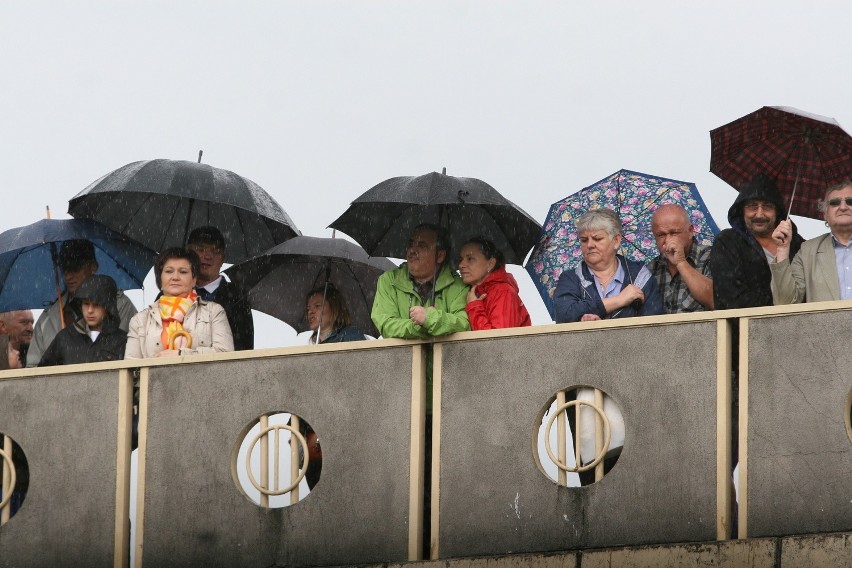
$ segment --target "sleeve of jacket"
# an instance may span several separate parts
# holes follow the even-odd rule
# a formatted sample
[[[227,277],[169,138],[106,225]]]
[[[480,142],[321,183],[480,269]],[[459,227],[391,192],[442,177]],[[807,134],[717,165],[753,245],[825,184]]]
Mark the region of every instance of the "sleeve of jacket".
[[[460,279],[454,279],[453,283],[441,291],[441,304],[427,308],[425,320],[423,326],[429,336],[438,336],[470,330],[470,323],[465,308],[467,301],[468,287],[462,283]]]
[[[802,255],[796,255],[792,261],[786,259],[780,262],[777,262],[769,264],[772,274],[771,286],[774,304],[778,305],[804,302],[806,290],[804,268],[802,260]]]
[[[34,327],[33,335],[27,353],[26,367],[38,367],[44,353],[58,333],[59,329],[59,323],[54,324],[52,317],[54,314],[57,321],[59,320],[59,312],[57,304],[53,304],[40,315]],[[51,338],[50,341],[46,341],[47,336]]]
[[[228,317],[231,322],[231,328],[235,350],[249,350],[254,349],[254,329],[252,312],[250,307],[240,299],[229,310]]]
[[[492,286],[485,299],[467,303],[466,309],[472,330],[499,329],[518,327],[522,323],[518,317],[521,312],[521,299],[509,286]]]
[[[393,270],[380,276],[377,285],[377,289],[370,317],[383,338],[397,338],[416,339],[428,337],[425,331],[411,321],[408,312],[410,305],[400,306],[396,291],[393,285]]]
[[[711,251],[710,263],[713,280],[714,306],[716,310],[738,308],[756,305],[760,302],[755,297],[754,291],[744,282],[744,268],[742,264],[741,252],[736,241],[740,238],[734,230],[727,229],[718,234]]]
[[[127,336],[127,341],[124,354],[124,359],[138,359],[143,358],[142,343],[145,337],[144,328],[146,324],[148,310],[146,309],[133,316],[129,324],[129,328]]]
[[[553,301],[557,323],[578,322],[584,314],[596,314],[602,318],[607,316],[605,306],[597,293],[589,297],[583,292],[583,288],[579,279],[573,270],[566,270],[561,274],[554,293]]]
[[[208,311],[209,319],[209,324],[211,328],[211,346],[202,346],[182,349],[183,354],[198,354],[234,351],[233,337],[226,313],[224,309],[220,304],[213,302],[206,302],[198,307]]]
[[[661,295],[658,288],[657,280],[652,276],[648,281],[643,288],[643,292],[645,296],[644,301],[638,315],[644,316],[655,315],[659,315],[664,313],[662,299]],[[644,270],[648,270],[647,266]]]
[[[61,344],[60,344],[62,333],[61,331],[54,339],[44,352],[38,363],[38,367],[43,367],[61,365],[63,364],[61,353]]]
[[[136,315],[138,311],[136,307],[128,297],[123,292],[119,292],[117,298],[117,308],[119,313],[120,321],[119,327],[124,331],[128,331],[131,319]]]

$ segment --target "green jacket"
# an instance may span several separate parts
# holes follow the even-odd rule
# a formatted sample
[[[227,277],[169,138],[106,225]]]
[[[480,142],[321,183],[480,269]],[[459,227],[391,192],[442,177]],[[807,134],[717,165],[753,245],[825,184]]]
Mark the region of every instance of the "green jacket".
[[[410,320],[409,309],[414,306],[426,306],[428,302],[423,302],[416,291],[408,273],[407,265],[403,264],[398,268],[385,273],[378,279],[377,290],[371,313],[371,317],[382,337],[391,338],[421,339],[470,330],[469,320],[465,310],[468,288],[457,275],[453,274],[447,265],[443,266],[437,278],[434,308],[427,309],[427,315],[423,326],[417,325]]]

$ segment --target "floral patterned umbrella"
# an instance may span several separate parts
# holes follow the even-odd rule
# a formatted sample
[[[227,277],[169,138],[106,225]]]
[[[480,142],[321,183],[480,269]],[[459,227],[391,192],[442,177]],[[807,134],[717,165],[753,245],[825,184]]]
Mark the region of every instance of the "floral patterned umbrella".
[[[687,211],[696,230],[696,238],[700,244],[711,245],[714,237],[719,231],[694,184],[626,170],[621,170],[553,204],[530,257],[525,266],[536,285],[551,315],[555,315],[551,297],[562,272],[576,267],[582,259],[578,233],[573,220],[592,209],[609,208],[617,212],[621,220],[623,233],[622,252],[627,258],[646,263],[659,254],[651,230],[651,218],[654,211],[663,204],[678,204]]]

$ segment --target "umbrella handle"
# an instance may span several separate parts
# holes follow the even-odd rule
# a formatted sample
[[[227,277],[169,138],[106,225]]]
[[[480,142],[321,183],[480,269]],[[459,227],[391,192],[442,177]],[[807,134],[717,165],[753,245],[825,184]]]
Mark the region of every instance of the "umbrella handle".
[[[190,349],[192,346],[192,336],[188,331],[184,330],[178,330],[170,334],[168,349],[173,350],[176,348],[176,339],[179,337],[184,337],[186,340],[186,344],[185,348]]]

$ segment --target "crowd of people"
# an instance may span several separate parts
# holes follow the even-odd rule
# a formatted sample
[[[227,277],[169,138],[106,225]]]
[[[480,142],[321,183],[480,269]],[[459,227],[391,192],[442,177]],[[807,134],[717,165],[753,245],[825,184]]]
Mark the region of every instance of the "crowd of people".
[[[651,228],[659,253],[647,266],[621,255],[622,225],[616,212],[605,208],[590,210],[575,220],[583,261],[562,273],[552,297],[557,323],[843,299],[852,298],[852,179],[827,188],[820,207],[830,232],[805,242],[785,214],[783,199],[771,178],[759,175],[740,191],[728,213],[729,228],[720,232],[712,246],[699,245],[688,211],[675,204],[662,204],[653,213]],[[99,275],[93,244],[86,240],[64,241],[57,260],[65,287],[59,300],[44,310],[36,323],[28,309],[0,314],[0,369],[183,355],[254,349],[254,326],[247,298],[221,275],[226,240],[215,226],[192,230],[184,247],[162,250],[153,267],[160,294],[153,304],[139,311],[108,276]],[[379,333],[386,338],[422,339],[464,331],[528,326],[532,324],[514,277],[506,271],[503,252],[488,239],[471,236],[456,254],[458,271],[452,269],[449,234],[443,227],[424,223],[414,229],[407,244],[405,263],[379,277],[371,317]],[[325,284],[307,293],[305,311],[312,334],[309,342],[317,344],[364,340],[367,336],[353,324],[344,297],[333,285]]]

